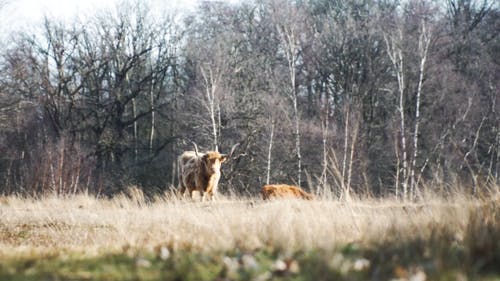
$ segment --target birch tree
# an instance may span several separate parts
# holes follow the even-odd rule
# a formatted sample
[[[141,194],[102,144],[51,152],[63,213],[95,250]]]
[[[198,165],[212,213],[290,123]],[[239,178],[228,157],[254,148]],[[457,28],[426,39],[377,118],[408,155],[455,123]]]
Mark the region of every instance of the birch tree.
[[[322,106],[321,111],[321,118],[322,140],[323,156],[322,163],[321,180],[322,190],[322,194],[325,194],[328,186],[328,142],[327,142],[329,134],[328,135],[330,123],[329,121],[330,117],[330,101],[328,91],[326,87],[323,82],[321,88],[323,91],[323,95],[321,105]]]
[[[275,121],[274,117],[271,117],[271,124],[269,140],[268,149],[267,161],[266,176],[266,184],[268,185],[270,182],[271,166],[272,156],[272,152],[274,137]]]
[[[286,93],[292,103],[294,126],[295,147],[297,160],[297,182],[299,186],[301,184],[302,164],[301,144],[300,117],[298,106],[297,72],[300,56],[300,40],[304,18],[299,8],[290,3],[278,1],[274,3],[273,20],[287,64],[287,74],[289,81],[289,85],[287,88]],[[277,5],[281,5],[281,9],[277,6]]]
[[[397,111],[399,115],[399,138],[395,145],[399,147],[396,150],[397,165],[396,178],[396,191],[401,182],[403,199],[415,200],[418,190],[418,182],[420,177],[417,173],[418,169],[417,165],[420,152],[420,139],[422,119],[421,112],[421,106],[424,93],[424,84],[428,70],[427,63],[433,35],[432,14],[430,13],[432,6],[426,2],[407,4],[405,14],[395,11],[395,19],[392,23],[392,27],[385,28],[383,35],[388,56],[392,65],[393,72],[397,82]],[[406,116],[405,112],[413,112],[415,114]]]
[[[420,121],[420,109],[422,92],[422,88],[424,81],[424,76],[426,68],[426,64],[429,48],[431,41],[432,35],[432,31],[425,19],[422,19],[420,26],[420,33],[418,41],[418,56],[420,61],[419,66],[419,75],[415,108],[415,122],[413,136],[413,155],[411,167],[410,172],[410,183],[412,198],[416,195],[417,187],[415,177],[416,166],[417,164],[419,135]]]
[[[222,78],[222,73],[218,66],[212,67],[209,65],[201,65],[200,70],[203,80],[203,86],[205,101],[205,106],[208,111],[209,116],[211,124],[212,143],[214,151],[218,151],[219,141],[220,119],[220,103],[217,94],[219,84]]]
[[[391,33],[388,32],[384,33],[384,40],[386,45],[388,57],[392,63],[397,82],[398,103],[397,110],[399,112],[400,138],[401,152],[402,156],[397,159],[401,159],[402,165],[401,172],[402,170],[402,179],[403,199],[408,199],[408,169],[409,165],[408,162],[406,141],[405,112],[405,96],[406,80],[404,68],[403,41],[404,41],[403,34],[404,32],[401,24],[397,24],[395,30]],[[396,169],[400,169],[399,164]]]

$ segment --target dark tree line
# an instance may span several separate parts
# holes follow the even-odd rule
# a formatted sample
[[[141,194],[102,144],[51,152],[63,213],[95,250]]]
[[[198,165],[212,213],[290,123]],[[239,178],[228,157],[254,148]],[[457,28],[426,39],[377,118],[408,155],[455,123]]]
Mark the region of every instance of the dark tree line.
[[[297,1],[275,0],[258,0],[251,3],[202,2],[194,13],[181,16],[156,16],[153,8],[139,2],[125,4],[114,11],[102,12],[90,20],[64,25],[48,17],[33,35],[17,33],[1,52],[0,70],[0,192],[37,194],[45,192],[72,193],[85,191],[109,195],[133,184],[150,193],[172,189],[176,184],[176,158],[183,150],[191,150],[193,141],[203,150],[235,151],[223,168],[222,193],[253,194],[266,182],[295,183],[320,195],[345,198],[353,191],[374,194],[394,194],[406,199],[417,198],[425,188],[444,192],[459,186],[472,193],[499,186],[500,178],[500,6],[495,1],[479,0],[414,1],[350,0],[342,1],[320,0]]]

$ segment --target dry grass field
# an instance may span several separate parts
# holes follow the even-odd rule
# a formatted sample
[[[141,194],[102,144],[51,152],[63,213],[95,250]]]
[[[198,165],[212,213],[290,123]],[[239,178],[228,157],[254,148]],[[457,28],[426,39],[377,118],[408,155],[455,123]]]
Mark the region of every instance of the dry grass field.
[[[222,198],[216,202],[197,202],[160,196],[147,202],[139,192],[132,196],[118,196],[112,199],[98,199],[91,196],[80,195],[67,197],[49,196],[36,199],[0,197],[0,280],[281,280],[500,280],[500,199],[492,195],[485,199],[476,199],[465,196],[452,196],[446,199],[428,198],[419,203],[408,203],[387,199],[355,199],[349,202],[326,200],[307,201],[297,200],[281,200],[266,202],[256,199]]]

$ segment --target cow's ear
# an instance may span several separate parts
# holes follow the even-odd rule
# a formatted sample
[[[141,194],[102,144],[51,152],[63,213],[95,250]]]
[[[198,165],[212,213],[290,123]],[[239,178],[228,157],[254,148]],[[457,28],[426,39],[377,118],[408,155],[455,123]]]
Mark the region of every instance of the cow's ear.
[[[227,155],[223,154],[222,154],[220,158],[220,162],[222,163],[226,161],[227,159]]]
[[[202,157],[202,161],[207,162],[208,160],[209,155],[208,154],[204,154]]]

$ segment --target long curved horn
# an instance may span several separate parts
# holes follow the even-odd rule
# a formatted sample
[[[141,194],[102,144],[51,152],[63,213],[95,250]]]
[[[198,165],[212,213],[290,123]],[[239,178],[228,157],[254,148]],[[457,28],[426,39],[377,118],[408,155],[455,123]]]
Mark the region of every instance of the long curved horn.
[[[198,148],[195,142],[193,140],[192,143],[193,144],[196,157],[200,157],[199,156]]]
[[[237,144],[233,145],[228,156],[229,157],[231,157],[236,149],[240,144],[241,143],[235,143]]]

